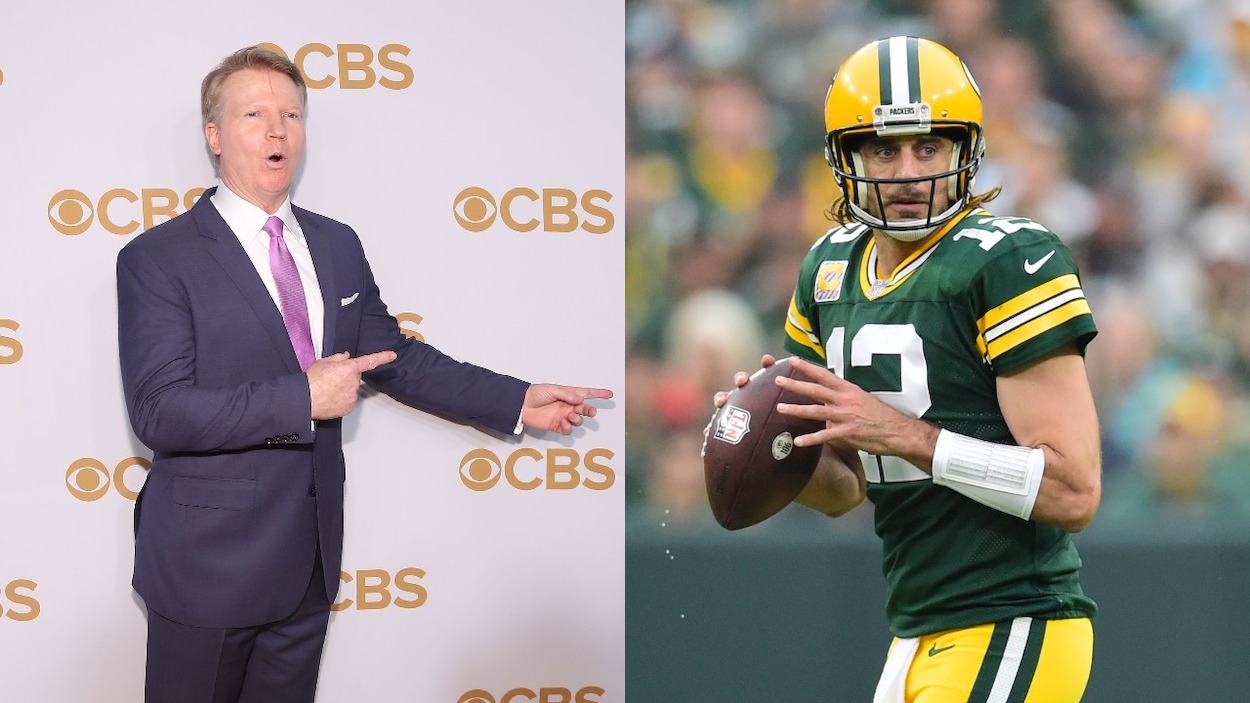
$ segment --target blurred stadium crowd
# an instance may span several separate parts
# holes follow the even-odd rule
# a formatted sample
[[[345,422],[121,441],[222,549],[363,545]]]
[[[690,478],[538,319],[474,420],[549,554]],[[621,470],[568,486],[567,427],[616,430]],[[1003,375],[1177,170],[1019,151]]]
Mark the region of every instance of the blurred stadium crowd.
[[[825,215],[837,192],[822,152],[824,95],[837,65],[867,41],[895,34],[920,35],[944,43],[966,61],[983,92],[987,153],[974,190],[1003,185],[1003,194],[986,207],[996,214],[1031,217],[1060,235],[1081,261],[1083,284],[1101,332],[1086,355],[1101,420],[1104,456],[1104,498],[1096,524],[1137,519],[1250,520],[1250,0],[680,0],[629,0],[626,5],[627,486],[630,519],[715,530],[706,502],[699,450],[714,391],[729,387],[733,371],[757,368],[761,353],[784,354],[782,326],[800,261],[810,245],[833,224]],[[795,507],[770,522],[811,524],[816,529],[858,529],[870,523],[870,505],[834,522]]]

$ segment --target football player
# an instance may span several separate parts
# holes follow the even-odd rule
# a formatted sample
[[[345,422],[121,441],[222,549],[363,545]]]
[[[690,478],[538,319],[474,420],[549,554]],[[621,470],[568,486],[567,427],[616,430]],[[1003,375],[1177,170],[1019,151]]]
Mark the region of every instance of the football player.
[[[899,36],[872,42],[855,53],[838,69],[825,100],[826,155],[842,195],[831,211],[841,224],[816,241],[802,264],[785,328],[785,345],[807,379],[781,379],[778,383],[811,399],[815,405],[779,405],[780,412],[826,421],[826,429],[796,439],[796,445],[827,444],[832,448],[797,501],[834,516],[870,499],[883,549],[888,618],[894,637],[877,690],[876,703],[1015,701],[1058,703],[1080,700],[1090,673],[1095,605],[1078,584],[1080,560],[1070,536],[1091,522],[1102,492],[1098,425],[1082,353],[1097,332],[1074,259],[1059,238],[1042,224],[985,210],[999,189],[975,194],[972,184],[985,149],[980,91],[963,62],[946,48],[923,38]]]

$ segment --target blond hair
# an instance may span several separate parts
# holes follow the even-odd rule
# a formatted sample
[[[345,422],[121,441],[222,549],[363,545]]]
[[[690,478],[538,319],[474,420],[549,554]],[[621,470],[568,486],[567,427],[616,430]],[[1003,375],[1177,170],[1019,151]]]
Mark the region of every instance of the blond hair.
[[[306,109],[307,91],[304,79],[298,67],[283,55],[259,46],[249,46],[234,52],[225,58],[211,71],[204,78],[201,85],[201,110],[203,125],[217,121],[221,118],[222,86],[228,77],[242,70],[253,69],[275,72],[289,77],[295,85],[299,93],[301,109]]]

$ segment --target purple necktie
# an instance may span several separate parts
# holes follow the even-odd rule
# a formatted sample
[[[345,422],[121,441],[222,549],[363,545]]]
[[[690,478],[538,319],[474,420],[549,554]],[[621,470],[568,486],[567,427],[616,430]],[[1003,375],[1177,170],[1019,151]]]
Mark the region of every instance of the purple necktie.
[[[294,261],[283,239],[283,220],[276,216],[271,216],[262,228],[270,237],[270,268],[275,281],[281,303],[281,309],[287,331],[302,370],[306,370],[316,359],[312,340],[306,301],[300,277]]]

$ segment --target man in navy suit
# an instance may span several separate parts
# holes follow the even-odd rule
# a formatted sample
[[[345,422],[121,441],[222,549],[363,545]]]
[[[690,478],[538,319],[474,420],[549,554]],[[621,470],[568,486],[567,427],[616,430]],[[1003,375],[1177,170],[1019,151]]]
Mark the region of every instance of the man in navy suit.
[[[331,607],[338,589],[342,546],[344,465],[340,420],[353,409],[362,377],[404,402],[503,433],[518,434],[523,426],[567,434],[595,411],[586,399],[612,397],[607,389],[529,383],[455,360],[402,334],[380,297],[359,239],[351,227],[292,205],[288,191],[304,153],[306,89],[298,67],[277,53],[250,46],[229,56],[202,81],[202,110],[206,140],[217,162],[220,179],[188,212],[139,236],[122,249],[117,260],[120,360],[127,406],[135,433],[154,453],[151,471],[136,504],[134,587],[148,606],[147,701],[176,703],[312,701]]]

